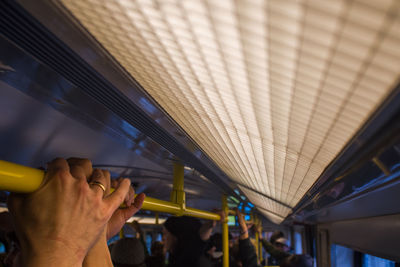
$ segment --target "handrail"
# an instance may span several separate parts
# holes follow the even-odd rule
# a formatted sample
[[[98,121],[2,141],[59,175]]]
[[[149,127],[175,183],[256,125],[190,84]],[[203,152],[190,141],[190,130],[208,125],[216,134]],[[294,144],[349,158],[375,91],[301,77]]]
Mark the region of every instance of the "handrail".
[[[44,171],[5,161],[0,160],[0,190],[3,190],[20,193],[29,193],[38,189],[44,178]],[[174,215],[183,216],[183,215],[213,220],[220,220],[220,215],[215,213],[182,206],[176,203],[165,201],[150,197],[146,197],[143,204],[142,209],[151,211],[169,213]]]

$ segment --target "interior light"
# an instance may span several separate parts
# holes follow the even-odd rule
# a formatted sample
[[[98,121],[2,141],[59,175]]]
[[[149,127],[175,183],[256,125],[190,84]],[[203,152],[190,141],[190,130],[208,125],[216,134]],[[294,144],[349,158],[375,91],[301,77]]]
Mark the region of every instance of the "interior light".
[[[321,174],[399,81],[400,58],[399,47],[400,10],[398,0],[376,1],[265,0],[214,1],[210,0],[166,1],[144,0],[62,0],[63,4],[87,30],[190,136],[232,180],[292,207],[296,205]],[[279,223],[289,212],[287,208],[250,190],[244,190],[247,197],[268,217]]]

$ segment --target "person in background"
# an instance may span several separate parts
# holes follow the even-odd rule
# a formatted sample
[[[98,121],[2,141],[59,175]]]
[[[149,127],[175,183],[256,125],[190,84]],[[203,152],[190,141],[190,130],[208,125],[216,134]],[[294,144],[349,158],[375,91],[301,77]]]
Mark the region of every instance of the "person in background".
[[[289,248],[287,244],[287,240],[283,237],[278,237],[280,238],[276,237],[279,236],[281,232],[274,236],[274,239],[271,238],[270,240],[274,240],[274,243],[269,242],[262,237],[262,230],[261,225],[257,225],[255,230],[259,233],[259,237],[263,247],[267,253],[269,253],[271,256],[268,261],[269,266],[270,265],[278,265],[285,259],[292,255],[288,252]]]
[[[21,248],[19,260],[21,266],[31,267],[42,266],[72,267],[77,266],[112,266],[110,255],[107,245],[107,238],[116,234],[128,218],[140,209],[145,196],[141,194],[135,198],[129,179],[122,179],[118,184],[113,193],[109,194],[110,188],[110,175],[108,171],[93,169],[90,161],[86,159],[72,159],[66,160],[59,158],[49,163],[44,179],[38,190],[29,194],[11,194],[8,200],[8,207],[12,216],[16,234]],[[127,208],[119,209],[120,204],[125,201]]]
[[[257,255],[254,247],[251,242],[249,237],[248,228],[243,214],[236,208],[236,213],[238,220],[238,221],[240,228],[239,244],[238,253],[239,260],[242,267],[256,267],[258,266],[257,259]]]
[[[307,254],[303,254],[301,255],[292,255],[284,259],[282,263],[281,262],[280,267],[312,267],[313,265],[313,260],[311,256]]]
[[[148,256],[146,259],[146,263],[147,267],[164,267],[165,265],[165,260],[164,247],[163,243],[159,241],[155,241],[152,245],[151,250],[151,256]]]
[[[274,244],[276,240],[280,238],[284,238],[284,233],[282,231],[278,230],[277,230],[273,232],[270,238],[269,242],[272,244]]]
[[[114,267],[146,267],[145,259],[146,259],[145,253],[145,249],[142,244],[140,240],[136,238],[122,238],[117,241],[113,247],[111,253],[112,262],[114,265]]]
[[[208,264],[203,254],[206,246],[206,242],[210,237],[213,226],[213,221],[208,221],[202,225],[200,221],[196,218],[184,216],[180,217],[169,217],[164,224],[163,233],[164,248],[166,252],[169,252],[168,267],[180,267],[195,266],[202,267]]]
[[[144,237],[144,234],[140,226],[140,223],[137,221],[131,221],[133,222],[126,224],[128,225],[134,229],[136,233],[136,238],[141,241],[143,248],[144,246],[145,251],[145,255],[146,257],[149,256],[148,251]]]

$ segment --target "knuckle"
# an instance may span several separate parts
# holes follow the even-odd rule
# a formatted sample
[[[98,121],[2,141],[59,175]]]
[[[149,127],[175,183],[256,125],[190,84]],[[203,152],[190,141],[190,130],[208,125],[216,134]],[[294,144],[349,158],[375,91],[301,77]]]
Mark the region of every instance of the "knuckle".
[[[107,170],[102,170],[103,175],[107,178],[110,178],[110,172]]]

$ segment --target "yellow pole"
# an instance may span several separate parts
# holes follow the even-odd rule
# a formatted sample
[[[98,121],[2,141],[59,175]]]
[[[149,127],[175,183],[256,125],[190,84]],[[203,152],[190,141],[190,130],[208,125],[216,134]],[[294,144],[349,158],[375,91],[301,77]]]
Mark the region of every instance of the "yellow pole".
[[[44,178],[44,173],[42,170],[26,167],[21,165],[8,162],[0,160],[0,190],[5,190],[18,193],[27,193],[35,191],[39,187],[42,182]]]
[[[159,214],[157,211],[155,214],[155,224],[158,225],[159,223]]]
[[[260,251],[259,246],[260,248],[259,244],[260,246],[259,241],[259,235],[257,231],[255,233],[255,241],[257,258],[259,259],[260,253],[259,253]],[[255,226],[258,222],[257,221],[257,217],[254,214],[253,218],[254,224]]]
[[[229,240],[228,223],[228,219],[227,216],[222,224],[222,239],[223,257],[223,267],[229,267]],[[226,213],[224,214],[228,215],[229,211],[227,203],[227,197],[228,196],[224,195],[222,197],[222,210]]]
[[[44,178],[44,171],[0,160],[0,190],[2,190],[19,193],[29,193],[38,189]],[[216,220],[220,220],[220,215],[215,213],[191,208],[186,208],[186,206],[178,204],[175,202],[164,201],[146,196],[141,210],[147,210],[172,214],[180,216],[185,215],[205,219]],[[184,203],[185,201],[183,189],[183,166],[181,165],[182,168],[178,168],[181,174],[177,177],[181,177],[176,184],[178,184],[175,196],[179,196],[176,199],[178,203]]]
[[[177,162],[174,163],[173,172],[173,186],[171,194],[170,201],[177,204],[181,207],[182,213],[177,215],[183,215],[183,213],[186,207],[185,206],[185,202],[184,181],[184,166],[181,164]]]
[[[263,237],[259,236],[258,232],[257,231],[256,233],[258,240],[257,245],[258,243],[258,252],[260,264],[263,260],[262,248],[261,239]],[[261,225],[261,222],[257,215],[256,216],[256,226]],[[262,232],[261,233],[262,235]]]

